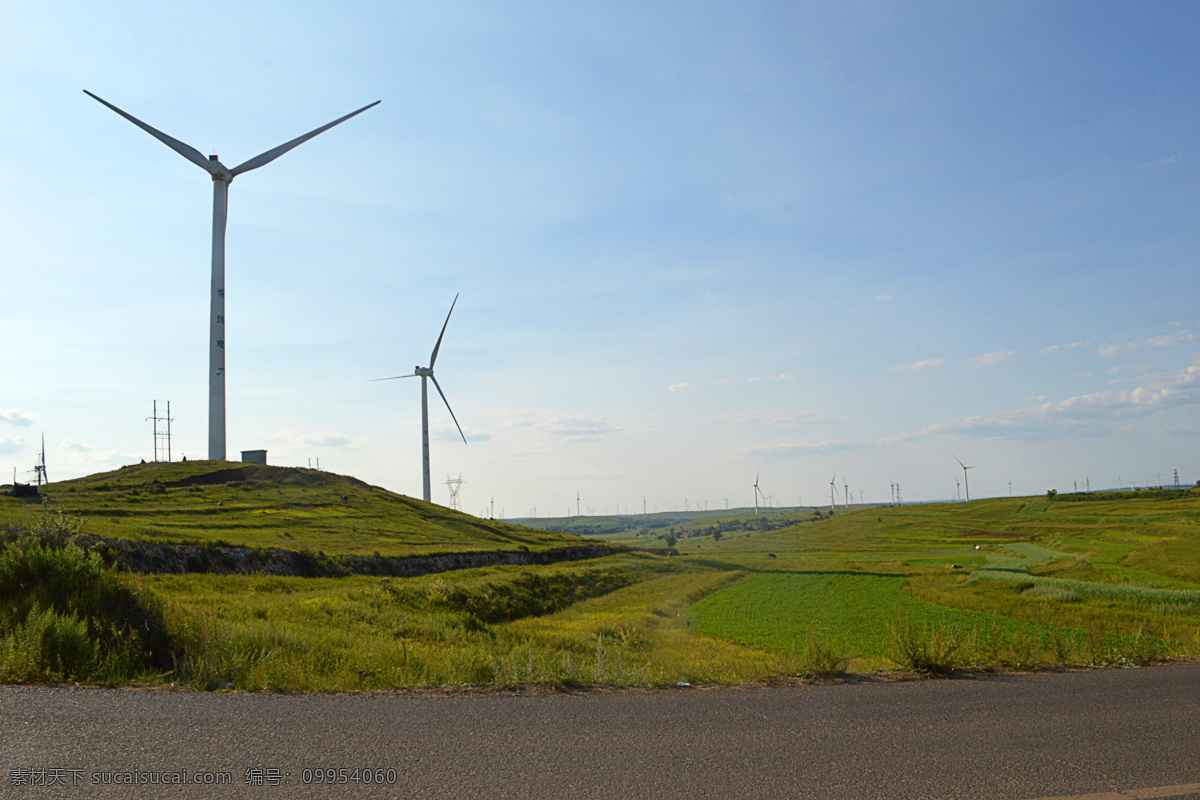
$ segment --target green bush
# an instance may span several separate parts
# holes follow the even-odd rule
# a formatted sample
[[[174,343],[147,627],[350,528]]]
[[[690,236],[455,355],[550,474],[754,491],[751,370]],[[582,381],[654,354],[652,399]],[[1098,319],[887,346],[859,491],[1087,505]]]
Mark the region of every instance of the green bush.
[[[143,673],[169,670],[172,665],[170,642],[156,604],[105,567],[99,556],[70,543],[60,546],[44,543],[30,534],[0,550],[0,679],[25,681],[38,679],[91,681],[130,680]]]
[[[960,631],[944,625],[931,625],[927,622],[919,627],[908,623],[904,615],[900,614],[896,624],[887,626],[889,640],[885,652],[886,657],[901,667],[923,674],[945,674],[960,665],[962,645]]]

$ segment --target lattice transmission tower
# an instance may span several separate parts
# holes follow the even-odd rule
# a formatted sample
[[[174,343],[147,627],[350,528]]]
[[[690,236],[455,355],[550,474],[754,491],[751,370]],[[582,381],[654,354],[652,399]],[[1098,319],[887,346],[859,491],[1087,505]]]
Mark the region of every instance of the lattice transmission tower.
[[[461,475],[456,479],[452,479],[448,474],[446,484],[449,490],[450,498],[450,508],[454,510],[460,510],[460,500],[459,496],[461,487],[464,481]]]

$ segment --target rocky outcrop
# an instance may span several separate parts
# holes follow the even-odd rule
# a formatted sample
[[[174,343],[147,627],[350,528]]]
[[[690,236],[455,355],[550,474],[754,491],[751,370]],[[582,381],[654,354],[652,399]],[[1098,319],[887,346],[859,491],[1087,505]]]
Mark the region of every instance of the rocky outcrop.
[[[624,547],[590,544],[539,551],[505,551],[452,553],[422,556],[393,557],[387,556],[333,556],[305,550],[295,551],[279,548],[252,548],[228,545],[164,544],[115,539],[91,535],[75,536],[76,544],[98,554],[111,567],[129,572],[181,574],[192,573],[243,574],[320,577],[336,577],[357,574],[392,577],[406,577],[487,566],[549,564],[598,558],[626,551]]]

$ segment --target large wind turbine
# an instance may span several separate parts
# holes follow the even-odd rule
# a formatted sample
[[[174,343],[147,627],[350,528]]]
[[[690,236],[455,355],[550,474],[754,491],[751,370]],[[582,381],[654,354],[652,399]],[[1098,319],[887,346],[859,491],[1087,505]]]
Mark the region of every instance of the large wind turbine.
[[[428,367],[414,366],[414,373],[405,375],[373,380],[378,381],[421,376],[423,478],[423,499],[427,502],[431,502],[431,489],[429,443],[429,427],[427,391],[427,379],[433,380],[434,385],[451,415],[466,445],[467,441],[446,398],[434,376],[434,366],[450,316],[456,303],[458,295],[456,295],[433,350]]]
[[[136,125],[211,175],[214,187],[213,202],[212,255],[209,352],[209,432],[208,459],[224,461],[226,453],[225,378],[225,238],[228,186],[236,176],[263,166],[306,141],[379,103],[377,101],[257,156],[231,169],[222,164],[215,154],[207,158],[197,150],[141,121],[84,89],[86,94]]]
[[[757,516],[759,507],[758,504],[758,500],[761,493],[758,482],[760,473],[756,473],[756,479],[755,483],[753,487],[754,491],[755,513]]]
[[[967,471],[972,468],[975,468],[976,465],[966,466],[955,455],[954,457],[959,464],[963,471],[964,477],[964,490],[965,500],[969,503],[969,487]]]

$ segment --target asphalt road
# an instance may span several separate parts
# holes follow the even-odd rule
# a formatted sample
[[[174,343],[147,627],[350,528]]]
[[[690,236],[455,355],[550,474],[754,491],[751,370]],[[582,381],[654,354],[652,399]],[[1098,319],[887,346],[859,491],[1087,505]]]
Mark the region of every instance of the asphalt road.
[[[430,697],[230,694],[12,686],[0,688],[0,798],[294,798],[819,798],[965,798],[1019,800],[1053,797],[1104,799],[1139,797],[1200,798],[1200,663],[1155,668],[905,682],[861,680],[844,684],[798,687]],[[106,781],[149,779],[151,772],[173,779],[227,781],[221,784],[119,786]]]

